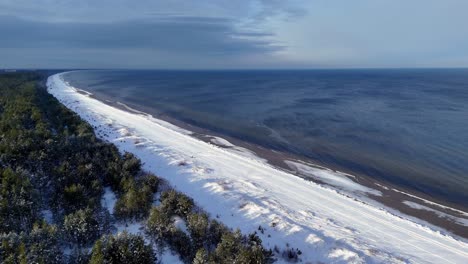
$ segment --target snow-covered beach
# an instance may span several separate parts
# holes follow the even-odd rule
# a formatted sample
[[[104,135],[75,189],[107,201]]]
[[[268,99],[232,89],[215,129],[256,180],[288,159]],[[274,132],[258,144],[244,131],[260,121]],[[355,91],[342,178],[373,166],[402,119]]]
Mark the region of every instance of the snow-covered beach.
[[[98,136],[115,144],[122,151],[132,152],[144,162],[144,169],[152,172],[165,179],[177,189],[193,197],[197,203],[213,216],[233,228],[239,227],[244,232],[257,231],[267,247],[283,249],[288,247],[297,248],[303,253],[299,256],[303,262],[360,262],[468,263],[468,244],[464,240],[455,238],[391,213],[386,210],[343,195],[334,190],[277,169],[255,157],[238,150],[234,151],[207,143],[190,136],[190,132],[146,115],[121,110],[105,104],[66,84],[59,74],[49,77],[47,90],[65,105],[94,126]],[[332,178],[344,187],[363,192],[372,191],[339,178]],[[336,175],[319,169],[308,171],[327,179]],[[225,139],[217,139],[214,143],[233,147]],[[292,164],[303,171],[300,164]]]

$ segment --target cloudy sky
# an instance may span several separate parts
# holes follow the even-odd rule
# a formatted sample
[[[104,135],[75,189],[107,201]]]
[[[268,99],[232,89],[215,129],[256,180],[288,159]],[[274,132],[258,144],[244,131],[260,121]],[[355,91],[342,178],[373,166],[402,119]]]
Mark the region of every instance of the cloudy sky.
[[[234,0],[64,0],[0,0],[0,68],[178,68],[182,69],[233,68],[322,68],[423,67],[468,67],[468,0]]]

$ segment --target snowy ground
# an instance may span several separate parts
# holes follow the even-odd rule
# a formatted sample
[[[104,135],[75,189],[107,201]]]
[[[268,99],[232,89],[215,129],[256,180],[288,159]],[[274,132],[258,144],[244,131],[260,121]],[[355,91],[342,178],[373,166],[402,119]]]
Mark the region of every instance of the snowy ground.
[[[224,223],[233,228],[239,227],[244,233],[258,231],[259,224],[264,228],[264,232],[259,234],[267,248],[276,246],[282,250],[288,247],[298,248],[302,251],[301,262],[366,263],[468,263],[468,247],[467,243],[390,213],[386,210],[340,194],[336,191],[279,170],[258,159],[207,143],[190,136],[187,132],[150,116],[125,111],[112,107],[79,92],[65,83],[58,74],[49,78],[48,83],[49,92],[95,127],[98,136],[117,145],[119,149],[132,152],[144,162],[143,168],[167,180],[172,186],[194,198],[196,202],[214,217],[218,217]],[[323,178],[330,176],[319,170],[314,171],[309,172]],[[231,143],[219,141],[225,146]],[[354,187],[346,182],[349,188]]]
[[[143,236],[147,244],[150,244],[151,239],[148,236],[144,231],[144,227],[142,222],[137,222],[134,221],[130,222],[117,222],[113,223],[116,233],[125,232],[132,234],[139,235]],[[157,263],[164,263],[181,264],[183,263],[179,256],[166,248],[161,252],[157,246],[153,244],[153,248],[157,255]],[[113,214],[115,204],[117,200],[115,193],[109,187],[105,187],[104,190],[105,192],[101,200],[102,207],[107,209],[110,214]],[[175,225],[183,230],[186,230],[186,226],[184,220],[178,218],[174,219]]]

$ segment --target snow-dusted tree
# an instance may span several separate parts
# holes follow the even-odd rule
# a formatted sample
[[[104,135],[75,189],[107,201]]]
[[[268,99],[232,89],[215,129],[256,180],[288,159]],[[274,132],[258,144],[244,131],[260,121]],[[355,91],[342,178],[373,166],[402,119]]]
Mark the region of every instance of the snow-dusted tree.
[[[34,190],[27,176],[21,173],[17,173],[8,167],[2,171],[0,167],[0,232],[4,232],[17,231],[15,232],[27,231],[31,228],[33,223],[38,219],[38,208]]]
[[[156,259],[152,248],[150,245],[146,245],[142,236],[129,234],[126,232],[115,235],[107,235],[100,238],[95,244],[92,250],[90,264],[115,263],[138,264],[154,263]]]
[[[172,222],[170,217],[158,207],[153,207],[150,212],[149,219],[148,217],[147,224],[147,229],[150,234],[158,241],[160,241],[165,238],[171,229],[175,228]]]
[[[162,192],[161,197],[161,209],[165,212],[170,215],[178,215],[183,218],[186,219],[188,215],[192,210],[194,203],[192,199],[184,194],[173,190]]]
[[[193,264],[208,264],[208,256],[207,252],[204,248],[200,248],[196,253],[196,254],[193,260]]]
[[[62,263],[63,257],[60,248],[58,240],[58,231],[56,226],[47,224],[44,220],[42,223],[38,223],[34,224],[33,228],[26,240],[27,263]]]
[[[92,210],[88,208],[84,209],[78,210],[77,211],[66,216],[65,215],[63,227],[66,238],[70,241],[78,244],[83,245],[91,243],[100,236],[100,226],[98,220]]]
[[[191,237],[194,242],[196,248],[200,248],[201,247],[205,244],[209,245],[208,233],[209,221],[208,216],[204,213],[193,213],[188,215],[187,220],[187,227],[190,233]]]
[[[216,261],[222,263],[234,263],[236,257],[242,246],[242,235],[238,229],[236,232],[227,232],[223,234],[220,242],[217,246],[215,250]]]

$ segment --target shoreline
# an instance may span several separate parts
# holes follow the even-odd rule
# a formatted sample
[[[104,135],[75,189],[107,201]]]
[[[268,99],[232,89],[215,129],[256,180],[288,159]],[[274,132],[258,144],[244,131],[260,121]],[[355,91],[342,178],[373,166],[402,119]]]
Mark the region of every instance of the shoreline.
[[[203,143],[202,144],[200,141],[201,138],[194,139],[195,141],[191,140],[190,141],[189,137],[193,138],[193,136],[190,136],[180,132],[181,131],[171,131],[170,133],[165,130],[171,130],[166,127],[166,128],[158,132],[166,132],[169,134],[168,135],[180,137],[181,141],[182,140],[188,141],[177,145],[177,146],[181,148],[186,146],[187,145],[193,145],[194,148],[196,146],[204,149],[208,152],[211,152],[220,154],[221,155],[226,155],[218,158],[225,158],[230,161],[234,162],[235,161],[237,162],[238,161],[242,163],[238,163],[244,165],[243,163],[245,163],[246,167],[248,165],[251,170],[255,170],[258,173],[266,171],[268,171],[271,173],[273,173],[271,177],[275,178],[278,181],[283,182],[286,186],[286,184],[289,185],[294,186],[295,189],[303,189],[303,191],[305,191],[304,195],[307,194],[314,195],[313,191],[314,189],[317,193],[318,196],[318,192],[329,193],[327,194],[333,196],[333,200],[328,200],[330,203],[335,205],[336,206],[341,206],[339,207],[343,210],[345,210],[346,207],[342,207],[346,204],[348,204],[348,206],[355,206],[360,208],[365,211],[372,210],[370,211],[376,210],[381,211],[379,210],[384,210],[382,209],[374,208],[375,206],[364,203],[361,201],[353,201],[358,199],[355,197],[352,196],[346,197],[346,194],[343,195],[343,193],[337,193],[338,191],[332,189],[327,187],[328,188],[324,188],[323,186],[312,183],[308,184],[307,182],[309,181],[310,183],[310,180],[306,181],[302,180],[298,177],[291,174],[291,171],[283,170],[282,172],[276,167],[275,169],[272,164],[266,163],[268,164],[262,164],[262,161],[260,160],[256,160],[251,158],[253,157],[240,157],[238,156],[243,156],[238,154],[240,153],[235,154],[231,151],[225,150],[228,149],[230,149],[225,146],[221,146],[224,144],[218,144],[216,147],[212,140],[214,138],[206,138],[207,136],[203,136],[205,137],[205,139],[204,142],[207,142],[209,140],[212,146],[211,147],[206,144],[207,146],[201,145],[205,143]],[[68,107],[76,112],[79,112],[85,110],[80,108],[82,103],[85,101],[87,101],[84,103],[87,103],[95,107],[95,109],[87,108],[86,108],[88,112],[84,113],[85,112],[81,112],[80,116],[83,116],[81,117],[86,119],[86,120],[94,125],[99,125],[101,128],[101,125],[104,120],[105,121],[104,117],[109,119],[111,117],[107,116],[107,117],[103,114],[102,115],[100,118],[104,118],[102,120],[100,121],[102,123],[101,124],[95,119],[97,118],[95,117],[99,116],[98,114],[94,114],[94,116],[92,116],[92,112],[98,113],[100,112],[96,110],[116,111],[115,110],[109,109],[104,106],[105,105],[107,105],[107,103],[100,102],[93,102],[89,101],[85,98],[90,98],[89,100],[92,100],[97,101],[88,94],[80,94],[82,96],[76,96],[80,93],[77,92],[79,91],[75,90],[72,95],[71,93],[65,94],[64,94],[63,90],[62,93],[59,92],[56,94],[53,93],[54,96],[63,96],[60,101],[66,105]],[[111,142],[115,143],[120,140],[120,144],[121,142],[123,145],[128,147],[128,144],[123,144],[128,142],[122,142],[122,140],[131,140],[131,137],[136,137],[133,132],[126,130],[128,131],[123,134],[127,133],[129,135],[125,136],[122,136],[122,134],[118,135],[119,134],[114,134],[111,136],[104,136],[100,134],[103,133],[117,133],[123,129],[125,129],[125,126],[121,127],[119,127],[123,124],[114,124],[111,120],[105,131],[107,132],[103,132],[102,128],[100,129],[98,129],[99,132],[98,136],[102,136],[108,140],[111,140]],[[208,182],[212,185],[208,185],[209,188],[207,189],[210,189],[215,193],[219,195],[224,196],[223,193],[225,192],[229,193],[230,192],[236,192],[236,189],[232,189],[233,187],[229,185],[235,185],[238,183],[234,181],[237,179],[235,178],[233,178],[229,180],[229,182],[224,181],[218,182]],[[391,225],[386,222],[386,220],[381,220],[385,218],[384,216],[385,216],[391,219],[396,220],[399,218],[401,218],[401,216],[389,213],[389,211],[385,210],[381,212],[374,212],[380,217],[381,223],[379,224],[382,224],[384,228],[388,225]],[[145,138],[143,136],[143,141],[137,143],[136,141],[132,142],[130,146],[136,150],[141,149],[142,153],[145,154],[143,153],[146,153],[145,155],[150,155],[148,154],[149,153],[143,152],[143,148],[147,148],[146,144],[150,146],[150,142],[144,141]],[[319,204],[314,204],[314,206],[318,208],[318,211],[324,211],[321,213],[325,213],[325,215],[329,213],[327,210],[331,210],[333,214],[332,215],[336,214],[335,216],[338,218],[346,217],[345,215],[341,215],[341,214],[333,210],[330,209],[332,208],[327,208],[323,207]],[[290,218],[300,216],[295,213],[299,212],[303,212],[300,210],[301,211],[297,211],[297,208],[289,213],[286,213],[286,216],[284,213],[280,214],[281,216]],[[265,184],[264,181],[260,181],[256,180],[258,181],[253,181],[251,182],[249,181],[246,183],[243,184],[251,184],[254,186],[249,186],[253,189],[255,189],[254,187],[260,188],[258,187],[262,184]],[[144,119],[151,121],[149,116],[144,116],[144,115],[140,113],[136,115],[135,114],[128,111],[128,108],[126,112],[130,115],[133,115],[143,117],[141,118],[136,118],[139,120],[146,120]],[[254,201],[252,205],[252,200],[245,199],[248,201],[247,205],[249,205],[254,208],[249,208],[251,209],[247,211],[257,211],[252,209],[255,209],[259,210],[261,209],[254,207],[255,203]],[[435,234],[432,230],[431,232],[428,232],[428,234],[424,233],[425,237],[427,235],[432,234],[435,236],[440,236],[439,238],[441,239],[448,236],[441,234],[437,235],[438,232],[435,232]],[[189,187],[193,187],[191,184],[186,182],[188,180],[184,179],[186,180],[178,183],[183,184],[188,191],[194,191],[189,189]],[[279,208],[283,208],[283,206],[281,207],[276,207],[276,205],[274,202],[273,204],[269,204],[265,205],[267,207],[265,208],[271,209],[271,210],[275,208],[278,212]],[[403,221],[408,221],[403,224],[409,228],[415,224],[416,223],[413,223],[407,220],[400,220]],[[187,167],[184,165],[179,165],[181,164],[180,162],[184,161],[185,163],[185,160],[180,161],[180,158],[178,162],[176,165],[172,164],[173,166],[179,167]],[[341,230],[340,232],[335,234],[337,236],[341,236],[343,231],[342,228],[344,227],[342,226],[338,229]],[[308,227],[307,226],[313,234],[315,232],[315,236],[318,236],[319,233],[317,233],[313,230],[316,230],[317,232],[317,229],[310,229],[312,227]],[[382,197],[382,199],[386,198],[385,192],[382,191],[382,196],[375,195],[378,197]],[[353,221],[349,220],[355,225],[360,226],[358,222],[355,221],[355,219],[351,220]],[[382,185],[382,187],[379,187],[383,190],[387,190],[386,188],[388,188],[388,191],[391,189]],[[290,224],[295,224],[293,223],[301,222],[298,217],[297,221],[291,221]],[[211,172],[205,168],[203,172],[204,173],[210,174]],[[311,215],[307,214],[308,216],[309,217],[313,217],[310,219],[314,219],[314,212],[310,212],[313,214]],[[342,176],[348,179],[353,178],[349,176],[343,174]],[[304,227],[302,229],[306,228],[308,222],[307,221],[303,223],[304,225]],[[272,187],[278,188],[282,186],[280,185],[272,185]],[[280,203],[281,205],[282,200],[280,199],[275,201],[276,203]],[[288,195],[283,198],[290,198],[294,197],[292,196],[288,194]],[[165,167],[163,166],[167,166],[167,163],[166,165],[162,164],[158,164],[158,166]],[[276,193],[276,196],[280,196],[282,195],[281,191],[280,193]],[[302,205],[306,207],[304,208],[308,208],[307,203]],[[217,161],[212,159],[211,159],[207,159],[212,162]],[[177,175],[173,175],[176,177],[181,177],[178,173]],[[358,255],[365,254],[361,252],[358,252]],[[306,187],[310,187],[310,189],[311,190],[307,191],[308,188],[304,189]],[[169,156],[174,155],[177,153],[171,153]],[[240,211],[242,212],[245,207],[242,207]],[[70,99],[74,98],[74,101],[66,101],[68,100],[72,100]],[[236,142],[234,142],[233,146],[237,146]],[[327,223],[327,226],[332,224],[334,223]],[[352,248],[357,247],[359,246],[350,246]],[[116,130],[116,126],[121,128]],[[416,211],[425,211],[420,209],[419,209]],[[159,123],[158,130],[160,125],[161,126],[162,126],[160,122]],[[144,160],[148,160],[148,156],[147,158],[142,159]],[[189,159],[187,162],[191,163],[191,161]],[[197,168],[193,166],[192,170]],[[293,205],[289,204],[287,206],[289,207]],[[208,168],[209,169],[215,170],[216,172],[216,169]],[[53,77],[55,76],[49,77],[53,79],[55,78]],[[107,107],[111,108],[114,106],[109,106]],[[151,119],[155,119],[157,118],[151,117]],[[157,121],[154,125],[158,125]],[[179,135],[173,134],[175,133],[179,133]],[[160,146],[164,149],[166,147],[162,146]],[[325,171],[324,169],[320,169],[321,171]],[[166,175],[162,175],[163,177],[167,177]],[[274,189],[270,189],[270,191],[274,191]],[[325,196],[321,196],[322,198],[323,200]],[[261,153],[260,155],[259,154],[260,158],[262,157]],[[405,199],[408,200],[412,200],[409,198]],[[425,225],[423,225],[422,224],[423,230]],[[175,186],[179,187],[181,185],[177,186],[177,183]],[[244,195],[251,195],[249,194],[245,194],[244,192]],[[147,132],[152,133],[151,131],[147,131]],[[56,78],[58,78],[56,74],[55,77]],[[57,80],[55,79],[55,81],[59,81],[61,80]],[[61,84],[55,84],[56,86]],[[192,171],[190,175],[192,175],[193,174]],[[299,200],[296,200],[296,202],[299,202]],[[337,201],[340,201],[340,203],[337,203]],[[199,143],[195,142],[198,141],[199,141],[200,143]],[[226,149],[223,151],[220,150],[224,149]],[[300,214],[307,213],[305,212],[304,212]],[[163,120],[162,122],[167,122]],[[181,153],[178,153],[176,154],[178,155]],[[223,167],[219,167],[222,169],[223,169]],[[244,179],[249,179],[248,177]],[[294,205],[291,209],[295,207]],[[369,216],[371,215],[367,216],[365,217],[371,217]],[[293,179],[293,178],[297,178],[298,179]],[[362,198],[363,197],[359,197],[357,198]],[[356,233],[355,236],[358,236]],[[117,108],[121,110],[123,109]],[[160,154],[158,155],[162,155],[164,154]],[[232,169],[236,169],[238,168],[234,168]],[[410,207],[408,206],[408,208],[412,208]],[[418,226],[421,224],[417,224]],[[123,116],[123,113],[119,113],[122,114]],[[119,150],[121,146],[122,147],[121,145],[119,148]],[[199,158],[202,159],[203,157]],[[290,190],[293,191],[294,193],[294,190]],[[390,214],[387,216],[385,215]],[[182,145],[185,144],[187,144],[186,145]],[[196,196],[197,195],[193,196],[196,197]],[[312,207],[312,205],[309,206]],[[288,212],[288,211],[289,210],[285,211]],[[383,214],[383,216],[380,215]],[[353,233],[353,231],[350,232]],[[352,244],[351,241],[350,244]],[[82,100],[77,100],[80,99]],[[159,146],[154,146],[157,147]],[[192,158],[194,157],[193,155]],[[153,168],[148,168],[151,169]],[[332,172],[334,171],[329,171]],[[256,176],[259,177],[261,176]],[[358,182],[361,183],[363,182]],[[287,189],[283,190],[284,191]],[[405,194],[400,194],[403,195]],[[417,198],[412,198],[415,199]],[[258,203],[257,206],[258,208]],[[240,210],[235,210],[238,211]],[[293,213],[294,211],[294,214],[291,213]],[[385,221],[385,226],[384,224]],[[254,226],[255,228],[255,223]],[[375,238],[378,239],[380,238]],[[427,242],[426,240],[425,243]]]
[[[335,168],[318,165],[316,161],[297,155],[274,150],[226,135],[182,121],[164,114],[156,114],[147,107],[114,101],[109,97],[102,94],[96,95],[82,89],[74,87],[79,93],[121,110],[135,114],[161,120],[186,131],[186,133],[204,142],[228,149],[242,148],[249,155],[254,155],[268,164],[278,169],[316,183],[331,187],[345,195],[353,197],[376,206],[384,206],[395,215],[402,213],[417,220],[421,220],[433,225],[435,229],[443,232],[447,231],[468,240],[468,207],[435,198],[423,193],[401,186],[396,185],[381,179],[377,179],[350,171],[345,171]],[[304,173],[289,164],[290,162],[301,164],[309,167],[332,172],[338,174],[345,179],[379,192],[376,196],[372,191],[354,193],[342,189],[341,186],[332,184],[328,181]],[[216,142],[217,137],[228,142],[228,146]],[[415,202],[419,207],[409,205]]]

